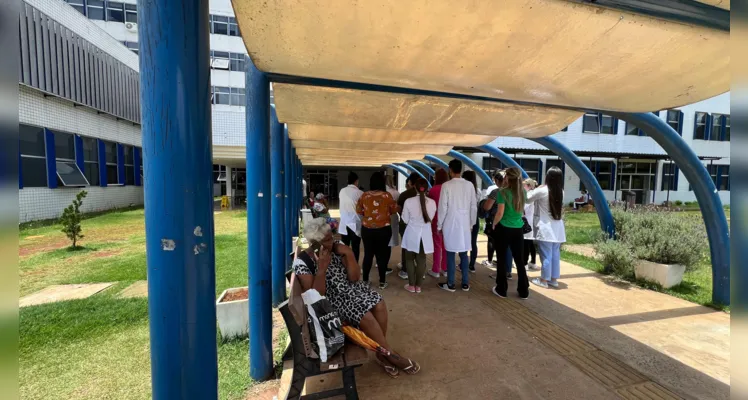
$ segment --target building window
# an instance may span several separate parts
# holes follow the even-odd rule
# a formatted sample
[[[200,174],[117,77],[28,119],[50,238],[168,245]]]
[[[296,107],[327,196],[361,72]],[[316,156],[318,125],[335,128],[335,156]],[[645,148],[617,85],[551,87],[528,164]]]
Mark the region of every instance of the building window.
[[[21,181],[22,187],[47,187],[46,153],[45,146],[45,137],[43,128],[20,124],[19,127],[19,149],[21,160]]]
[[[123,41],[123,43],[125,46],[136,54],[140,53],[139,52],[139,46],[138,42]]]
[[[246,54],[242,53],[236,53],[217,51],[211,51],[211,69],[217,69],[241,72],[245,72],[245,66]]]
[[[722,116],[724,115],[718,114],[711,114],[711,128],[709,138],[708,140],[713,141],[717,141],[721,140],[722,124]]]
[[[667,163],[662,165],[662,178],[661,191],[677,191],[678,169],[676,165],[671,163]]]
[[[642,136],[643,136],[643,131],[637,127],[633,124],[628,122],[626,122],[626,128],[625,135]]]
[[[229,31],[228,24],[228,17],[215,15],[210,15],[210,20],[211,28],[210,32],[214,34],[227,35]]]
[[[213,96],[212,95],[213,100],[213,104],[220,104],[231,105],[231,91],[229,87],[220,87],[216,86],[212,88]]]
[[[503,164],[498,159],[491,157],[484,157],[482,163],[483,170],[485,171],[492,177],[493,173],[504,168]]]
[[[131,4],[125,4],[125,22],[137,23],[137,5]]]
[[[242,53],[230,53],[230,70],[233,71],[244,72],[246,67],[245,66],[246,55]]]
[[[682,135],[682,117],[683,113],[679,110],[667,110],[667,124],[673,128],[679,135]]]
[[[560,130],[563,132],[567,132],[568,130],[568,126],[567,126],[562,129]]]
[[[113,142],[104,141],[105,148],[105,152],[106,160],[105,158],[107,177],[107,185],[119,185],[118,171],[118,167],[117,163],[118,159],[117,154],[117,144]]]
[[[95,186],[99,186],[100,184],[99,163],[97,139],[82,137],[83,149],[84,169],[83,173],[90,185]]]
[[[231,92],[231,105],[238,106],[244,106],[246,105],[245,96],[245,89],[241,88],[230,88]]]
[[[86,15],[85,10],[84,0],[66,0],[66,2],[79,12],[84,15]]]
[[[693,139],[704,140],[708,139],[707,138],[708,118],[708,114],[703,112],[695,112],[695,125],[694,130]]]
[[[730,165],[723,165],[718,167],[719,169],[717,189],[723,191],[730,191]]]
[[[133,146],[123,145],[124,160],[125,178],[125,185],[135,185],[135,180],[134,157],[134,150]]]
[[[519,159],[518,162],[528,175],[530,179],[531,178],[539,182],[540,160],[536,159]]]
[[[628,191],[629,190],[635,192],[636,196],[636,203],[643,204],[650,196],[645,196],[647,192],[655,189],[655,182],[657,167],[657,163],[640,162],[622,161],[619,165],[620,172],[619,173],[617,186],[618,190]]]
[[[107,21],[118,22],[125,23],[124,4],[119,2],[107,2]]]
[[[75,138],[73,134],[61,132],[53,132],[55,144],[55,161],[58,180],[58,185],[67,186],[87,186],[88,182],[83,175],[78,166],[75,159]]]
[[[598,161],[596,164],[596,169],[595,174],[598,182],[603,190],[613,190],[613,178],[612,176],[614,168],[613,166],[613,162],[602,162]]]
[[[235,36],[239,37],[240,36],[238,24],[235,18],[233,17],[229,17],[229,35],[231,36]]]
[[[604,134],[616,134],[616,126],[617,120],[610,116],[599,113],[586,113],[583,118],[583,133]]]
[[[100,0],[86,0],[86,6],[87,14],[86,14],[89,19],[96,20],[105,20],[104,1]]]
[[[722,141],[730,141],[730,115],[725,115],[724,118],[724,126],[723,137]]]

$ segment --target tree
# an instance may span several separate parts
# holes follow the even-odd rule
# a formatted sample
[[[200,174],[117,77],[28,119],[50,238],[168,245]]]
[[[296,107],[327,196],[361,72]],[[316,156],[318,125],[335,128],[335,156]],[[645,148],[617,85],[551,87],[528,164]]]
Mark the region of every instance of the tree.
[[[84,237],[80,223],[82,218],[82,215],[80,211],[80,207],[82,204],[82,200],[86,197],[87,193],[85,190],[78,193],[72,203],[72,204],[65,208],[59,222],[63,225],[62,231],[72,242],[71,250],[78,249],[77,242]]]

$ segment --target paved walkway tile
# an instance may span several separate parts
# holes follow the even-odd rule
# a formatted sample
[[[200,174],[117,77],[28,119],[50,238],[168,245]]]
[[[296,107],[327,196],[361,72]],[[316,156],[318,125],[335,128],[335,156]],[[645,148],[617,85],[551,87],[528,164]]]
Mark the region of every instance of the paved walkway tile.
[[[19,300],[19,307],[23,307],[48,303],[77,299],[81,299],[89,297],[113,285],[115,283],[97,283],[93,284],[81,284],[53,285],[32,294],[25,296]]]

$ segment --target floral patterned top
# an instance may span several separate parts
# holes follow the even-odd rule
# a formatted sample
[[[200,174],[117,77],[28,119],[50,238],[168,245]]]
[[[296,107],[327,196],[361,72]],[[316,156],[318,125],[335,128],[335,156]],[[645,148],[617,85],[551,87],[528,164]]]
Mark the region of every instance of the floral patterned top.
[[[359,199],[357,205],[357,212],[362,218],[362,226],[367,228],[374,229],[390,226],[390,215],[397,213],[397,205],[390,193],[381,191],[367,191]]]

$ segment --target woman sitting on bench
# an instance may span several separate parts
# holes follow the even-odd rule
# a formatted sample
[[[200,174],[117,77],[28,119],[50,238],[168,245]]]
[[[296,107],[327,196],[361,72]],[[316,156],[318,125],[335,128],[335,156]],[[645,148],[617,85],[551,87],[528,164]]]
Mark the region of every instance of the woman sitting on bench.
[[[392,353],[388,358],[378,353],[376,358],[390,376],[397,377],[400,371],[413,375],[420,371],[420,364],[397,354],[389,345],[386,339],[388,315],[388,311],[381,295],[370,288],[368,284],[361,280],[361,270],[350,248],[333,240],[333,231],[323,218],[316,218],[304,225],[304,236],[311,245],[306,251],[302,252],[293,264],[294,271],[303,290],[315,289],[329,300],[344,322],[360,329],[370,338]]]
[[[585,189],[581,191],[581,196],[578,198],[574,199],[574,207],[573,205],[574,210],[578,210],[580,206],[586,206],[589,202],[590,198],[588,193]]]

